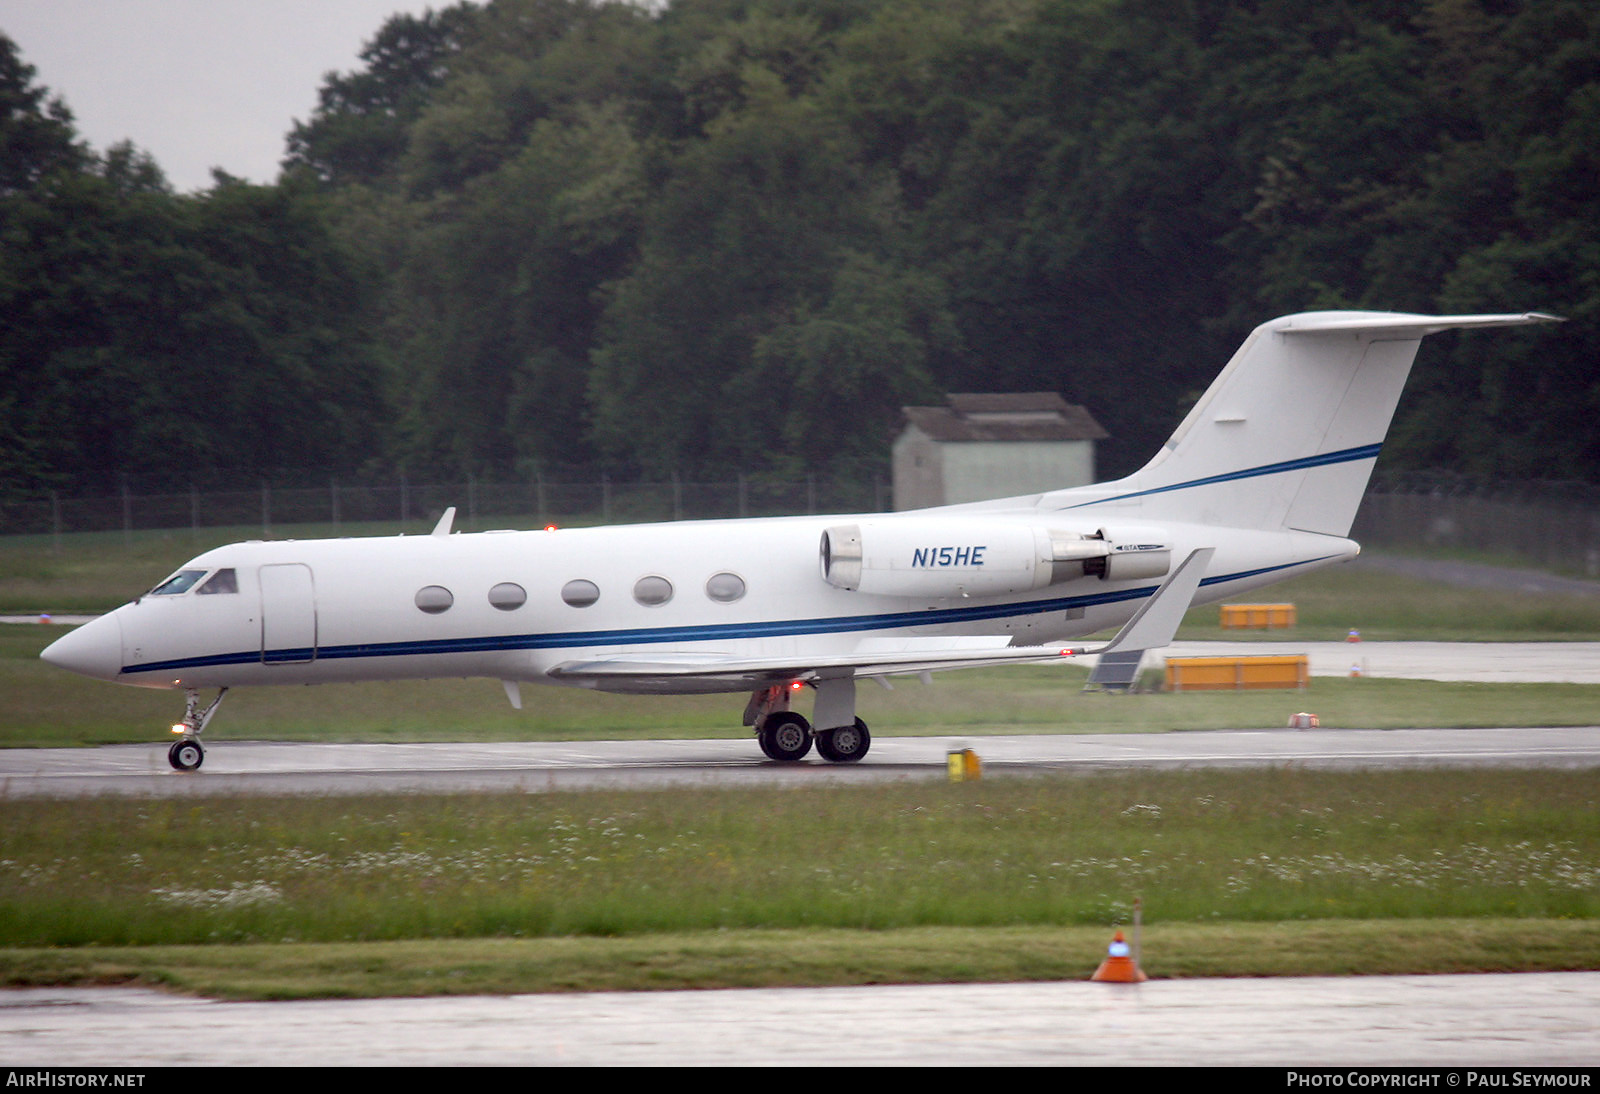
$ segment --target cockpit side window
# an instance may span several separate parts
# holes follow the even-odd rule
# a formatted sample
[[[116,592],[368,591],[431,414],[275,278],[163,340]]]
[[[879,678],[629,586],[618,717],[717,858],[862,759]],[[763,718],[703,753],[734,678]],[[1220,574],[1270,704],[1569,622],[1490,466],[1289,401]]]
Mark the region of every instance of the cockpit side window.
[[[197,595],[224,594],[238,593],[236,570],[232,568],[225,568],[217,571],[197,589]]]
[[[179,571],[152,589],[149,594],[153,596],[164,595],[175,595],[187,592],[206,575],[207,571],[202,569],[187,569]]]

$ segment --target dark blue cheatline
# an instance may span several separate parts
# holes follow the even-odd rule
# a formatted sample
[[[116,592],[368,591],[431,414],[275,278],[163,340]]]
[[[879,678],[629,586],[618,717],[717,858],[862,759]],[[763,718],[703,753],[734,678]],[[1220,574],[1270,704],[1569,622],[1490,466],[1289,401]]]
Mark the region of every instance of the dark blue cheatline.
[[[765,622],[474,637],[320,647],[314,651],[316,661],[328,660],[624,645],[658,644],[839,633],[972,622],[1082,608],[1145,598],[1154,594],[1158,585],[1140,588],[1016,603],[990,604],[947,609]],[[122,667],[122,675],[177,671],[234,664],[312,660],[312,649],[267,651],[255,649]],[[1202,579],[1202,587],[1241,580],[1322,561],[1331,555]]]
[[[1360,460],[1376,458],[1383,444],[1378,443],[1222,474],[1130,493],[1099,498],[1066,507],[1072,509],[1203,486]]]

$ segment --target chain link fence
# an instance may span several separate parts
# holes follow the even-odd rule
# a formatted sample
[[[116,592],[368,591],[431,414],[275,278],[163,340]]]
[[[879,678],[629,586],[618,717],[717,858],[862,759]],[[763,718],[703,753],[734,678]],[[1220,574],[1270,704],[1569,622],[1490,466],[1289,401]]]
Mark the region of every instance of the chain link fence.
[[[47,534],[216,528],[259,528],[266,538],[281,528],[313,525],[319,534],[339,534],[342,527],[379,523],[427,530],[448,505],[458,507],[456,527],[467,532],[500,527],[536,528],[549,524],[583,524],[889,511],[893,499],[887,481],[788,480],[739,475],[727,481],[613,479],[604,474],[537,475],[521,480],[495,479],[415,483],[403,478],[385,483],[330,480],[318,487],[261,484],[253,489],[191,489],[174,492],[136,492],[126,484],[115,494],[84,497],[50,497],[6,503],[0,510],[0,534]],[[1527,565],[1600,578],[1600,488],[1588,484],[1487,482],[1438,473],[1389,476],[1374,480],[1350,534],[1367,547],[1464,550],[1518,560]]]
[[[0,509],[0,534],[64,535],[69,533],[193,529],[224,527],[257,528],[268,538],[281,528],[310,525],[335,536],[346,526],[381,524],[415,525],[424,532],[450,505],[457,508],[456,528],[467,532],[503,527],[537,528],[549,524],[599,524],[887,510],[891,499],[886,481],[840,482],[814,479],[783,481],[740,475],[729,481],[687,481],[674,476],[664,481],[613,480],[605,475],[583,480],[537,475],[526,481],[501,481],[354,483],[331,480],[321,487],[279,487],[264,483],[254,489],[137,493],[125,485],[117,494],[85,497],[58,496],[11,502]]]
[[[1441,473],[1412,473],[1375,479],[1357,516],[1351,537],[1369,547],[1461,550],[1505,557],[1528,566],[1600,578],[1600,487],[1577,482],[1489,482]]]

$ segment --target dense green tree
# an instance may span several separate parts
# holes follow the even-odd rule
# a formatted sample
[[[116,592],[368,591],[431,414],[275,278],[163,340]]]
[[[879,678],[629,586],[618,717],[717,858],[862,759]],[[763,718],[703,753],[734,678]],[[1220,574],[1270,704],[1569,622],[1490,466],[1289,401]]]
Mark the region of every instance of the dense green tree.
[[[1450,375],[1423,375],[1415,403],[1404,408],[1399,422],[1400,455],[1412,466],[1442,466],[1490,477],[1600,480],[1600,437],[1591,425],[1600,406],[1600,291],[1600,47],[1600,10],[1568,0],[1508,5],[1460,0],[1432,4],[1427,29],[1444,85],[1451,89],[1455,136],[1434,155],[1417,211],[1429,230],[1414,232],[1413,246],[1445,246],[1444,273],[1428,287],[1438,308],[1471,311],[1497,309],[1512,301],[1565,315],[1571,322],[1538,338],[1459,339]]]
[[[589,389],[597,441],[610,456],[657,471],[673,468],[794,466],[798,460],[820,469],[882,451],[899,397],[925,393],[928,343],[949,337],[938,279],[906,270],[897,249],[895,190],[887,179],[859,165],[849,134],[768,65],[752,61],[741,67],[741,87],[730,104],[670,165],[670,177],[648,212],[637,266],[611,289]]]
[[[54,481],[83,485],[112,472],[158,473],[172,478],[210,466],[256,471],[282,467],[339,466],[370,450],[377,413],[361,327],[363,280],[286,192],[224,179],[202,198],[178,198],[162,190],[128,190],[114,174],[84,173],[58,177],[48,191],[9,211],[0,308],[15,319],[0,335],[0,368],[17,432],[45,457]]]
[[[387,20],[360,54],[365,67],[350,74],[329,73],[318,93],[318,105],[308,122],[296,122],[287,139],[288,153],[284,165],[289,171],[306,172],[327,183],[374,183],[390,175],[409,146],[412,126],[428,104],[430,94],[442,84],[451,71],[450,64],[469,39],[479,14],[475,4],[459,3],[439,11],[427,10],[420,17],[400,12]]]
[[[172,196],[155,164],[131,145],[92,154],[12,44],[0,37],[0,308],[21,319],[0,332],[0,473],[15,483],[77,482],[95,469],[253,468],[355,457],[466,470],[603,459],[620,468],[844,472],[882,466],[900,405],[954,391],[1057,389],[1108,424],[1101,472],[1127,472],[1150,453],[1249,327],[1278,313],[1320,307],[1558,311],[1573,320],[1558,332],[1464,335],[1432,343],[1402,405],[1383,465],[1600,481],[1600,379],[1600,9],[1582,0],[1180,0],[677,0],[663,5],[570,0],[490,0],[386,20],[351,73],[328,75],[311,119],[294,127],[280,185],[252,188],[225,178],[203,195]]]
[[[26,192],[57,171],[81,170],[89,160],[88,150],[77,138],[66,103],[35,83],[36,68],[23,62],[17,43],[0,31],[0,198]]]
[[[411,391],[405,443],[411,458],[472,468],[522,462],[547,463],[580,462],[593,456],[587,444],[585,393],[588,355],[599,313],[598,286],[622,273],[630,258],[645,193],[643,152],[615,107],[580,109],[567,121],[542,121],[518,156],[466,189],[449,217],[420,230],[403,278],[408,296],[422,311],[401,349]]]
[[[151,157],[125,142],[98,156],[79,146],[65,110],[25,83],[14,99],[24,104],[0,128],[35,134],[12,144],[40,149],[35,167],[14,174],[15,185],[0,200],[0,367],[1,475],[10,494],[51,487],[85,488],[119,472],[179,479],[218,468],[258,473],[282,466],[347,466],[371,453],[379,411],[370,333],[371,277],[345,254],[294,187],[255,187],[222,176],[204,195],[175,196]]]

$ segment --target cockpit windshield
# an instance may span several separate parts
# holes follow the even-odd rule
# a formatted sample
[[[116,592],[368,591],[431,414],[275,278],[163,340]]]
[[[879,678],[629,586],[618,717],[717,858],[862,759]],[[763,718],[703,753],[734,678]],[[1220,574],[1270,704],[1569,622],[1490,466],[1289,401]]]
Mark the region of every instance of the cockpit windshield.
[[[218,570],[198,588],[197,595],[238,593],[236,570],[231,567]]]
[[[152,589],[148,595],[154,596],[163,595],[175,595],[187,592],[191,588],[206,575],[207,571],[202,569],[186,569],[179,571]]]

